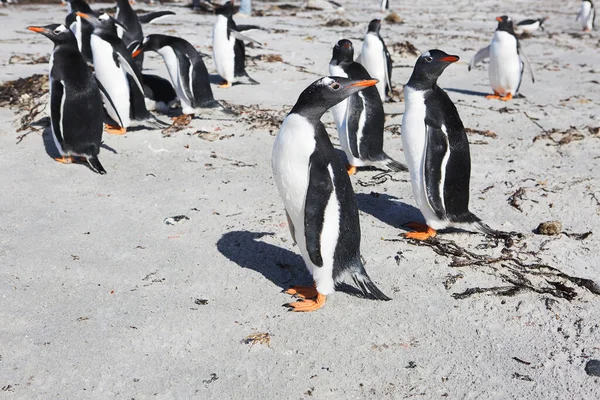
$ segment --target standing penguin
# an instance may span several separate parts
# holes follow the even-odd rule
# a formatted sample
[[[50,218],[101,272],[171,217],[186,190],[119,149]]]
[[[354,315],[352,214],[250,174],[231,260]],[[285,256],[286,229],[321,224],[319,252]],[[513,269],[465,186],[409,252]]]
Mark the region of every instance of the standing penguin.
[[[128,127],[136,124],[147,123],[157,128],[168,126],[154,118],[146,108],[142,83],[141,73],[122,41],[117,35],[115,20],[105,13],[98,18],[78,12],[77,15],[90,21],[94,26],[94,31],[90,41],[94,62],[95,73],[99,83],[104,99],[105,110],[117,125],[109,125],[106,131],[112,134],[125,134]]]
[[[389,0],[380,0],[380,9],[383,13],[384,12],[389,9]]]
[[[381,23],[381,19],[373,19],[369,24],[367,33],[364,39],[361,53],[358,62],[362,64],[373,79],[379,80],[377,86],[382,102],[385,102],[387,97],[391,94],[392,64],[391,56],[380,33]]]
[[[351,175],[356,173],[357,167],[371,166],[398,171],[408,171],[406,166],[390,158],[383,150],[383,141],[385,116],[382,102],[376,87],[368,87],[363,90],[353,94],[332,108],[342,148],[346,154],[348,161],[347,171]],[[354,61],[354,49],[351,41],[342,38],[334,47],[332,58],[329,65],[330,75],[349,78],[353,80],[362,79],[371,79],[365,68],[360,64]]]
[[[437,80],[447,66],[459,60],[457,56],[449,55],[439,50],[431,50],[422,54],[417,61],[410,79],[404,88],[405,100],[405,110],[402,122],[402,142],[410,173],[413,192],[416,202],[426,221],[426,225],[414,222],[407,225],[417,230],[404,235],[409,238],[423,240],[436,235],[436,230],[443,229],[448,227],[471,228],[490,235],[498,236],[502,234],[490,228],[469,210],[469,190],[471,165],[468,139],[463,125],[456,108],[446,93],[437,84]]]
[[[580,21],[584,32],[589,32],[593,30],[595,25],[595,21],[596,11],[593,2],[590,0],[582,0],[580,11],[575,21]]]
[[[483,60],[489,58],[489,78],[494,94],[486,96],[487,98],[498,99],[505,101],[511,100],[518,92],[522,81],[524,66],[526,65],[532,78],[532,82],[535,82],[534,74],[528,59],[523,51],[519,41],[514,32],[512,20],[508,16],[496,17],[498,25],[492,40],[491,44],[479,50],[470,62],[469,67],[469,71],[478,63]]]
[[[100,174],[106,174],[105,170],[98,159],[101,143],[103,127],[103,120],[102,99],[95,79],[85,62],[78,48],[76,39],[72,32],[63,25],[54,24],[41,27],[29,26],[29,30],[42,34],[54,42],[55,46],[50,59],[49,71],[51,128],[55,144],[62,157],[54,160],[63,163],[73,163],[73,156],[80,157],[85,157],[91,169]]]
[[[153,33],[145,38],[140,48],[133,54],[136,58],[141,51],[154,51],[160,54],[164,60],[181,105],[183,114],[197,114],[201,117],[235,116],[232,112],[224,109],[222,105],[214,99],[210,85],[208,72],[201,56],[192,44],[181,38]]]
[[[273,175],[285,208],[291,234],[299,249],[307,267],[314,279],[314,287],[292,287],[286,292],[305,300],[287,304],[293,311],[313,311],[323,306],[327,296],[335,291],[335,284],[350,275],[364,295],[381,300],[391,300],[377,288],[366,273],[360,254],[360,228],[357,204],[350,180],[330,141],[325,128],[320,119],[329,108],[356,92],[375,84],[376,80],[352,80],[340,77],[324,77],[311,84],[300,96],[297,102],[283,122],[274,144],[272,158]]]
[[[74,34],[77,40],[78,47],[83,56],[85,61],[90,65],[93,65],[93,60],[90,43],[90,39],[94,28],[92,24],[88,21],[80,17],[75,13],[80,12],[97,17],[100,15],[91,8],[84,0],[65,0],[68,8],[68,14],[65,20],[65,24]]]
[[[232,17],[234,10],[232,1],[229,1],[216,9],[217,19],[213,29],[213,57],[218,73],[225,81],[218,87],[225,88],[230,88],[234,83],[247,84],[260,84],[250,77],[245,70],[245,49],[244,40],[251,41],[255,41],[239,33],[242,29],[237,27]],[[256,28],[247,25],[247,29]]]

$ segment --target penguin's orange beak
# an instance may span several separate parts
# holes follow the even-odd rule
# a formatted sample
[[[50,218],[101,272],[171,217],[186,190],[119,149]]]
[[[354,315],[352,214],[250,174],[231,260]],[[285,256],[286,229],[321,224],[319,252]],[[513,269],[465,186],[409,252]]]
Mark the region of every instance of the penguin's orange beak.
[[[502,18],[501,17],[497,17],[496,20],[496,21],[501,22],[502,20]]]
[[[136,50],[132,53],[132,57],[134,58],[138,56],[142,51],[142,49],[138,49]]]
[[[440,59],[440,61],[444,61],[446,62],[453,63],[459,60],[459,57],[457,56],[448,56]]]
[[[347,87],[367,87],[376,85],[379,81],[376,79],[372,79],[370,80],[363,80],[359,82],[350,85]]]
[[[88,14],[83,13],[79,12],[76,12],[76,15],[86,19],[89,19],[90,18]]]
[[[34,32],[41,33],[46,32],[46,29],[41,27],[33,26],[28,26],[27,29]]]

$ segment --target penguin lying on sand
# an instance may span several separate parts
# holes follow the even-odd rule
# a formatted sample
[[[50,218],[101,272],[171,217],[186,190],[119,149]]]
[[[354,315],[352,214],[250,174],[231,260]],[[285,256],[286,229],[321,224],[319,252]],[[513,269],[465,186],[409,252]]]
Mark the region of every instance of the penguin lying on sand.
[[[70,30],[64,25],[53,24],[41,27],[29,26],[29,30],[42,34],[54,42],[55,46],[50,59],[49,71],[50,95],[50,111],[52,135],[56,146],[62,157],[54,160],[63,163],[72,163],[74,157],[84,157],[93,171],[103,175],[107,173],[98,159],[101,143],[103,128],[103,113],[101,96],[95,79],[78,49],[76,38]]]
[[[260,44],[260,43],[240,33],[242,26],[238,27],[235,23],[232,18],[234,10],[232,1],[229,1],[216,9],[217,19],[213,29],[213,57],[218,73],[225,81],[218,87],[225,88],[230,88],[234,83],[245,84],[260,84],[250,77],[245,70],[245,48],[244,41],[251,41]],[[246,29],[254,29],[258,27],[248,25],[242,27]]]
[[[153,110],[157,110],[165,113],[177,103],[177,95],[171,83],[167,79],[154,75],[146,74],[142,74],[144,92],[146,97],[145,102],[146,106],[149,111]]]
[[[459,60],[457,56],[449,55],[439,50],[431,50],[422,54],[417,61],[410,79],[404,88],[405,102],[405,110],[402,122],[402,136],[403,147],[410,173],[413,192],[416,202],[426,221],[426,225],[419,223],[411,223],[407,225],[417,230],[404,235],[408,238],[423,240],[436,235],[436,230],[452,227],[472,229],[494,236],[505,235],[490,228],[469,210],[469,190],[471,166],[469,144],[463,124],[454,105],[446,93],[437,84],[437,80],[447,66]]]
[[[367,33],[364,39],[361,53],[357,61],[364,66],[371,77],[378,80],[377,89],[380,95],[382,102],[386,102],[386,97],[390,97],[392,88],[391,84],[392,74],[392,61],[391,56],[380,33],[381,23],[381,19],[373,19],[369,24]]]
[[[576,21],[580,21],[584,32],[589,32],[593,30],[595,25],[596,10],[592,1],[590,0],[582,0],[580,11],[577,16]]]
[[[124,135],[129,126],[147,124],[155,128],[163,128],[170,125],[156,119],[146,108],[141,73],[121,39],[117,37],[116,20],[104,13],[98,18],[78,12],[77,15],[91,22],[95,28],[90,41],[93,56],[95,73],[102,93],[106,111],[116,124],[107,126],[107,133]]]
[[[351,175],[356,174],[357,167],[370,166],[395,171],[408,171],[406,166],[390,158],[383,150],[383,143],[385,116],[382,102],[376,87],[367,87],[361,91],[353,94],[332,108],[342,148],[346,154],[348,161],[347,171]],[[351,40],[342,39],[334,46],[332,58],[329,67],[331,75],[349,78],[353,80],[362,79],[371,79],[365,68],[357,62],[353,62],[354,52]]]
[[[505,101],[511,100],[518,92],[522,81],[524,67],[526,65],[533,81],[535,84],[535,79],[533,71],[528,59],[524,53],[518,39],[515,35],[512,21],[508,16],[497,17],[498,26],[492,39],[491,44],[479,50],[470,62],[469,67],[469,71],[478,63],[485,59],[490,58],[489,69],[489,78],[494,94],[486,96],[487,98],[498,99]]]
[[[182,108],[183,114],[198,114],[199,118],[220,119],[225,118],[232,119],[236,114],[226,109],[214,99],[209,80],[209,75],[201,56],[192,44],[181,38],[165,35],[153,34],[145,37],[142,46],[133,54],[135,58],[143,51],[155,51],[163,57]]]
[[[544,31],[543,23],[549,18],[544,16],[543,18],[533,19],[529,19],[523,20],[517,23],[515,27],[515,33],[522,34],[529,34],[539,29]]]
[[[354,80],[338,77],[325,77],[316,81],[303,91],[297,102],[283,122],[274,144],[272,158],[273,175],[280,195],[284,203],[292,238],[296,242],[307,267],[314,279],[314,287],[292,287],[286,292],[304,300],[285,305],[294,311],[313,311],[323,306],[327,296],[335,291],[335,284],[350,276],[365,296],[380,300],[391,300],[377,288],[366,273],[360,254],[360,242],[361,238],[358,209],[350,179],[332,145],[325,128],[320,119],[328,109],[354,93],[375,84],[376,80]]]

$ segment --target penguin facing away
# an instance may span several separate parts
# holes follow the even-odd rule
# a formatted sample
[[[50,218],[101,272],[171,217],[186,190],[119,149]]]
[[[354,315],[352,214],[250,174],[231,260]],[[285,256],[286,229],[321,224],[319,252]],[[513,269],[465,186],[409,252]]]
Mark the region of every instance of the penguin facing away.
[[[360,256],[360,226],[357,204],[350,180],[330,141],[325,128],[320,119],[328,109],[350,95],[375,84],[376,80],[355,80],[339,77],[323,77],[310,85],[299,97],[297,102],[283,122],[273,146],[272,161],[273,175],[285,208],[291,234],[298,247],[307,267],[314,279],[314,287],[292,287],[286,292],[303,300],[285,305],[294,311],[313,311],[323,306],[327,296],[335,291],[335,284],[350,275],[365,296],[381,300],[391,300],[377,288],[366,272]]]
[[[382,100],[376,87],[369,87],[353,94],[332,108],[342,148],[346,154],[348,161],[347,171],[351,175],[355,174],[358,167],[369,166],[395,171],[408,171],[406,166],[390,158],[383,150],[383,141],[385,117]],[[329,65],[330,75],[339,76],[355,80],[360,79],[371,79],[365,68],[360,64],[354,61],[354,51],[351,40],[342,39],[334,46],[332,58]]]
[[[153,110],[157,110],[165,113],[177,103],[177,95],[170,81],[156,75],[142,74],[144,91],[146,96],[145,100],[146,106],[149,111]]]
[[[595,22],[596,12],[593,2],[590,0],[582,0],[581,7],[576,19],[576,21],[580,21],[582,25],[583,32],[589,32],[593,30],[595,26]]]
[[[77,14],[94,24],[94,31],[90,40],[94,62],[95,73],[103,98],[106,111],[116,124],[109,124],[106,130],[107,133],[123,135],[128,127],[141,124],[148,124],[156,128],[163,128],[169,125],[154,118],[146,108],[141,73],[122,41],[117,35],[116,24],[121,24],[105,13],[98,18],[82,13]]]
[[[260,84],[250,77],[245,70],[245,48],[244,41],[252,41],[261,44],[240,33],[241,28],[236,25],[232,17],[234,10],[232,1],[229,1],[215,10],[217,17],[213,30],[213,57],[217,71],[224,81],[219,87],[224,88],[230,88],[234,83],[245,84]],[[256,28],[254,26],[245,26],[246,29]]]
[[[452,227],[473,229],[492,236],[503,236],[503,233],[492,229],[469,211],[469,191],[471,166],[469,145],[465,129],[456,108],[446,93],[437,84],[437,80],[447,66],[459,60],[458,56],[449,55],[439,50],[431,50],[424,53],[418,58],[412,74],[404,89],[405,97],[405,111],[402,122],[402,142],[410,173],[413,192],[416,202],[426,221],[426,225],[419,223],[406,224],[417,231],[404,234],[408,238],[422,240],[436,236],[436,230]]]
[[[488,58],[490,59],[489,68],[489,78],[494,94],[486,96],[486,98],[493,99],[499,99],[505,101],[511,100],[518,92],[520,87],[525,66],[527,67],[532,79],[535,84],[535,77],[530,63],[521,46],[519,41],[514,32],[512,20],[506,16],[495,18],[498,22],[498,26],[495,32],[490,45],[479,50],[470,62],[469,67],[469,71],[478,63]]]
[[[178,37],[156,34],[152,34],[145,38],[140,48],[134,54],[135,58],[141,51],[155,51],[163,57],[176,92],[181,104],[183,114],[197,114],[201,117],[209,117],[217,118],[221,116],[230,119],[236,115],[225,108],[214,99],[209,79],[209,75],[201,55],[188,41]]]
[[[363,65],[372,78],[379,80],[377,86],[382,102],[385,102],[391,93],[392,88],[391,84],[392,74],[392,61],[391,56],[380,33],[381,23],[381,19],[373,19],[369,24],[367,33],[364,39],[361,53],[357,62]]]
[[[41,27],[29,26],[29,30],[40,33],[53,41],[55,45],[50,60],[49,71],[50,93],[50,110],[52,135],[56,146],[61,156],[55,160],[62,163],[70,163],[74,161],[74,157],[84,157],[93,171],[102,174],[107,174],[97,157],[100,151],[103,128],[103,113],[101,96],[95,79],[78,49],[76,38],[65,25],[53,24]]]

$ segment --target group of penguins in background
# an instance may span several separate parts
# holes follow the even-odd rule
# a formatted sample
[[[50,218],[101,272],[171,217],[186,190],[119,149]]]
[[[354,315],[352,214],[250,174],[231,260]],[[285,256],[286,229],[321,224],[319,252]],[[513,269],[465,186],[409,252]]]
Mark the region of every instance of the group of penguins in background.
[[[370,21],[359,58],[354,61],[354,48],[351,40],[343,39],[335,44],[329,67],[331,76],[318,79],[304,90],[283,123],[273,145],[272,160],[273,175],[285,208],[290,232],[314,280],[313,286],[296,286],[285,291],[300,300],[285,305],[294,311],[312,311],[321,308],[338,283],[350,276],[366,298],[390,300],[372,281],[366,271],[360,253],[361,236],[357,203],[349,176],[365,166],[394,171],[409,171],[414,198],[426,222],[408,224],[414,231],[404,234],[409,239],[424,240],[436,236],[438,230],[452,227],[478,231],[494,237],[505,237],[511,234],[492,229],[469,210],[470,154],[466,132],[455,105],[436,82],[444,70],[460,58],[436,49],[421,54],[404,89],[405,110],[402,121],[402,145],[408,167],[390,158],[382,149],[385,115],[383,105],[391,93],[392,61],[381,34],[381,20]],[[61,157],[57,161],[68,164],[82,157],[96,173],[106,174],[98,158],[103,133],[124,134],[128,128],[137,125],[168,127],[148,110],[166,110],[179,102],[183,113],[211,119],[230,118],[236,114],[214,99],[203,57],[188,41],[177,37],[154,34],[144,37],[140,25],[174,13],[166,11],[137,16],[128,0],[117,0],[116,17],[94,12],[84,0],[66,0],[70,9],[65,23],[27,29],[48,36],[55,44],[50,61],[50,106],[52,135]],[[515,26],[524,33],[543,28],[544,18],[514,24],[508,16],[497,17],[498,25],[490,45],[478,51],[469,64],[469,69],[489,57],[489,79],[493,94],[487,97],[508,101],[518,94],[525,66],[533,77],[533,72],[515,33]],[[237,26],[233,20],[234,4],[229,1],[215,9],[217,18],[213,31],[213,58],[224,89],[238,83],[259,84],[246,73],[244,41],[252,40],[240,32],[257,26]],[[171,81],[142,73],[144,51],[154,51],[163,56]],[[331,108],[341,144],[347,159],[346,166],[335,151],[320,117]],[[591,1],[585,0],[578,18],[593,23],[594,9]],[[111,120],[104,128],[105,110]]]

